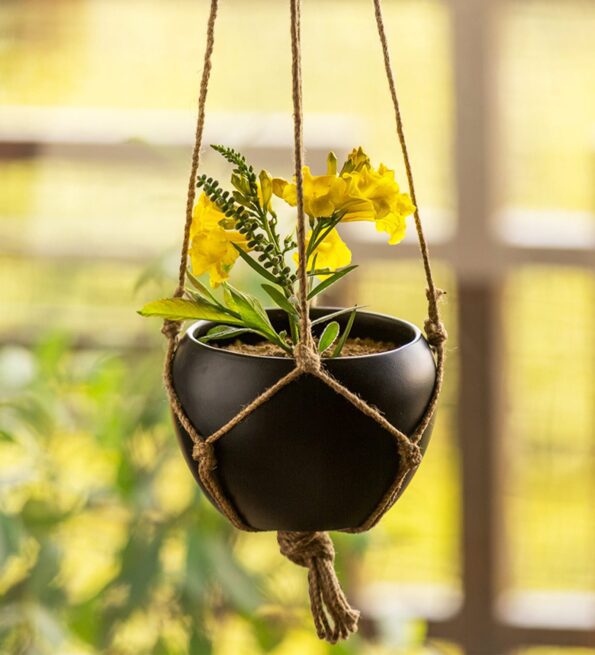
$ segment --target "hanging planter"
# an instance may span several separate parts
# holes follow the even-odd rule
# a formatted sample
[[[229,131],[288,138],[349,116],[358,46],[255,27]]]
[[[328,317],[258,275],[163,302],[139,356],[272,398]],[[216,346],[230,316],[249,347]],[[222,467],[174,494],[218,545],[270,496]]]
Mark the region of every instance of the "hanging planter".
[[[295,176],[292,181],[273,177],[265,170],[258,174],[240,152],[224,146],[212,147],[233,166],[229,187],[198,173],[218,1],[211,1],[195,143],[191,169],[178,284],[173,297],[148,303],[139,313],[164,318],[163,331],[168,340],[164,379],[182,449],[193,474],[210,501],[238,530],[276,530],[282,555],[307,569],[312,612],[318,636],[334,644],[357,630],[359,613],[349,606],[333,570],[334,549],[326,530],[364,531],[375,525],[403,492],[425,453],[442,384],[446,334],[437,308],[442,292],[435,286],[418,210],[379,0],[373,0],[410,194],[401,192],[393,171],[381,164],[376,168],[361,148],[354,149],[341,165],[330,152],[325,174],[314,174],[303,163],[299,0],[289,0],[291,12],[292,75],[294,112]],[[310,301],[357,268],[340,233],[343,222],[366,221],[385,234],[391,247],[404,237],[408,215],[414,218],[427,281],[428,316],[423,331],[403,320],[350,308],[311,308]],[[274,308],[266,310],[255,297],[229,284],[230,271],[240,258],[261,277],[261,286]],[[274,204],[283,203],[295,208],[295,231],[281,232]],[[180,338],[182,321],[197,320]],[[198,278],[208,273],[210,288]]]
[[[364,523],[392,486],[401,465],[397,442],[385,429],[315,377],[307,375],[289,385],[230,430],[214,447],[220,484],[248,525],[255,530],[312,531],[356,529]],[[413,433],[423,416],[434,390],[436,369],[430,348],[418,329],[405,321],[367,312],[358,312],[350,334],[356,338],[370,338],[395,344],[396,348],[382,353],[328,360],[324,365],[335,379],[379,409],[390,423],[407,434]],[[295,368],[295,361],[285,357],[256,356],[232,352],[200,340],[215,324],[200,321],[190,327],[178,345],[173,366],[174,385],[187,416],[200,434],[211,434],[234,417],[239,410]],[[192,455],[194,442],[178,421],[179,440],[188,464],[198,483],[202,484]],[[268,311],[273,325],[280,330],[287,326],[286,315],[280,310]],[[337,310],[317,308],[310,311],[313,321]],[[429,426],[418,444],[425,451],[431,430]],[[348,318],[339,317],[342,329]],[[410,479],[410,474],[404,481],[399,494]]]

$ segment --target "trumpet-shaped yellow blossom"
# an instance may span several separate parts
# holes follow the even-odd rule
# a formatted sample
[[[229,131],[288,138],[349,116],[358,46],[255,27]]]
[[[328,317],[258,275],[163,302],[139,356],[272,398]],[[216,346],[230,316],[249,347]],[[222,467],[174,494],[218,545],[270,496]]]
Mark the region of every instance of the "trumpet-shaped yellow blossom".
[[[408,194],[401,193],[394,176],[394,172],[381,164],[377,170],[365,165],[358,170],[344,174],[344,178],[349,181],[349,195],[350,199],[345,206],[346,212],[342,220],[346,222],[355,221],[374,221],[378,231],[389,233],[389,244],[396,244],[404,238],[406,230],[406,218],[414,212],[415,208]]]
[[[203,192],[194,208],[190,234],[190,245],[189,252],[193,274],[198,276],[208,272],[211,287],[215,287],[228,279],[230,271],[239,255],[233,244],[237,244],[240,248],[247,249],[246,238],[236,230],[224,228],[224,223],[229,220]]]
[[[330,217],[343,202],[347,188],[347,182],[335,174],[331,174],[319,176],[312,176],[309,166],[303,166],[303,173],[304,212],[312,218]],[[273,183],[273,192],[292,206],[297,206],[297,188],[295,183],[291,183],[277,177]]]
[[[326,236],[309,257],[308,262],[308,270],[315,266],[316,270],[325,269],[332,271],[350,264],[352,256],[351,252],[345,243],[341,238],[337,230],[333,229]],[[311,230],[306,237],[306,248],[309,245],[312,234]],[[297,252],[294,255],[294,261],[299,265],[299,258]],[[319,275],[320,280],[328,277],[328,275]]]
[[[372,167],[368,157],[361,147],[351,152],[338,175],[336,157],[331,152],[327,161],[327,175],[313,176],[308,167],[304,167],[304,210],[312,218],[324,218],[343,212],[342,222],[361,221],[375,222],[377,231],[389,234],[389,244],[396,244],[405,236],[406,226],[406,218],[414,212],[415,208],[408,194],[402,193],[395,179],[394,171],[387,168],[381,163],[377,170]],[[295,184],[278,178],[273,181],[273,192],[292,206],[297,205],[297,192]]]

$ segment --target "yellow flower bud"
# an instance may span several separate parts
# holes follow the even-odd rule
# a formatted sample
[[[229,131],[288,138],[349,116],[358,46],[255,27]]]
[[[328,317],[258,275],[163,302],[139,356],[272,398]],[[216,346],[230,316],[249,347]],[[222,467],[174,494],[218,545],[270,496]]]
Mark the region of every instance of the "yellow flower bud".
[[[270,209],[271,204],[271,200],[273,189],[273,180],[270,174],[266,170],[262,170],[259,175],[260,186],[259,190],[259,194],[262,205],[265,210]]]
[[[327,175],[331,175],[335,176],[337,173],[337,159],[335,154],[331,151],[328,155],[327,160]]]
[[[360,146],[356,150],[355,147],[348,156],[346,161],[341,171],[341,174],[346,173],[350,173],[354,171],[361,171],[362,169],[371,167],[370,159]]]

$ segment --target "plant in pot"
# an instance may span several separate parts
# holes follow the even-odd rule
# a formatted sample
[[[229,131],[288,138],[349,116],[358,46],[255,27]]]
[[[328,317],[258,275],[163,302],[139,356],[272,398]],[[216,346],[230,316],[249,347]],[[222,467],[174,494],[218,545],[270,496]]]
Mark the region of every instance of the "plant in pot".
[[[416,469],[411,465],[396,485],[405,450],[395,435],[416,435],[420,452],[424,453],[431,431],[430,421],[418,429],[435,392],[436,366],[431,349],[419,329],[404,320],[364,311],[360,308],[310,308],[305,322],[298,296],[298,273],[306,271],[310,301],[356,269],[349,248],[340,236],[342,224],[363,220],[387,235],[389,245],[397,244],[405,235],[407,217],[416,210],[409,195],[401,192],[393,171],[382,165],[376,168],[361,148],[354,149],[341,166],[330,152],[325,175],[313,175],[308,167],[303,167],[303,205],[310,228],[305,237],[306,264],[301,268],[295,232],[281,234],[275,203],[297,206],[297,184],[254,169],[239,152],[220,146],[212,147],[232,165],[231,189],[225,191],[218,181],[201,174],[196,185],[202,192],[194,206],[189,236],[189,260],[191,266],[183,296],[151,301],[139,311],[144,316],[157,316],[170,321],[194,321],[172,352],[171,381],[187,422],[176,420],[180,445],[194,476],[214,505],[237,517],[237,524],[245,529],[302,532],[333,530],[355,531],[371,525],[380,517],[376,508],[393,504]],[[228,282],[236,260],[243,259],[261,278],[261,286],[272,306],[266,310],[256,298]],[[320,358],[306,374],[293,374],[305,324]],[[217,486],[207,484],[194,460],[207,453],[202,435],[209,435],[211,469],[216,466]],[[209,286],[198,278],[208,273]]]

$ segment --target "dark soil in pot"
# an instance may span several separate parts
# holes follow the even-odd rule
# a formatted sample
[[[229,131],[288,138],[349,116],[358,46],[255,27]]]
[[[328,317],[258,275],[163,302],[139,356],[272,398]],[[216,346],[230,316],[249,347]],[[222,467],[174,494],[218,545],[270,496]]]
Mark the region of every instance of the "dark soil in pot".
[[[399,465],[398,445],[390,434],[315,377],[305,374],[279,391],[276,396],[260,407],[216,443],[217,472],[223,488],[247,523],[257,530],[326,530],[356,528],[363,523],[392,484]],[[390,422],[406,434],[413,433],[429,402],[435,383],[435,363],[429,347],[417,327],[402,320],[368,312],[358,312],[350,336],[394,343],[396,347],[388,351],[369,355],[323,360],[328,371],[349,389],[382,411]],[[213,327],[212,323],[201,321],[191,326],[179,344],[173,366],[174,384],[186,413],[200,434],[208,436],[236,415],[238,411],[293,368],[293,360],[286,357],[256,356],[229,351],[213,345],[199,343],[197,339]],[[179,440],[189,466],[198,482],[197,465],[192,459],[192,440],[178,423]],[[270,309],[269,316],[277,329],[287,329],[284,312]],[[314,308],[311,317],[316,318],[335,310],[328,308]],[[422,438],[421,447],[425,452],[431,431],[431,425]],[[343,328],[347,319],[345,315],[337,319]],[[246,342],[257,342],[259,337],[247,337]]]
[[[368,338],[356,337],[347,339],[341,351],[341,357],[369,355],[394,350],[397,346],[394,342],[379,341]],[[264,340],[257,343],[246,343],[236,339],[235,341],[216,344],[221,348],[230,351],[250,355],[290,357],[281,347]],[[322,358],[328,358],[332,356],[334,344],[323,353]]]

